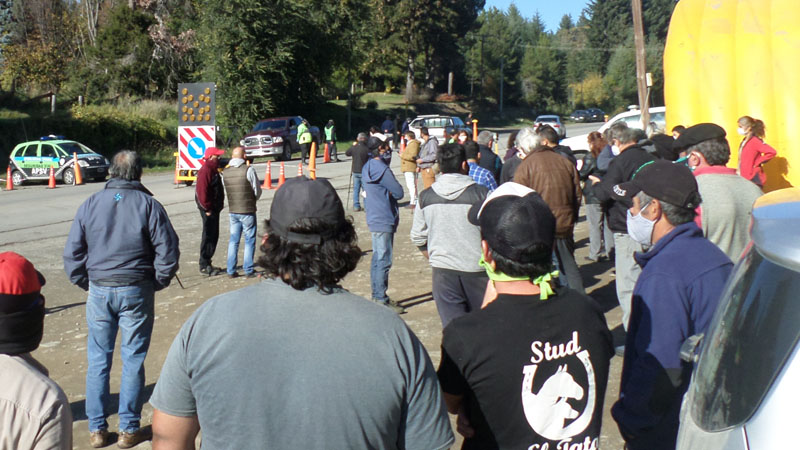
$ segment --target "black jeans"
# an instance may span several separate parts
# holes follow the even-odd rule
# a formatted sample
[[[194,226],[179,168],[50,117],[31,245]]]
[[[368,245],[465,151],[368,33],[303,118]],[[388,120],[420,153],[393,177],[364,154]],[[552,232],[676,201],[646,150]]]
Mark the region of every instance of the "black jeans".
[[[554,252],[558,261],[559,269],[561,272],[560,277],[562,280],[566,279],[566,283],[570,288],[583,294],[585,294],[582,278],[577,264],[574,257],[574,241],[572,236],[569,237],[557,238],[555,240]]]
[[[304,144],[300,144],[301,152],[301,161],[305,163],[305,162],[309,156],[310,149],[311,143],[302,143]]]
[[[468,313],[480,309],[486,289],[488,278],[484,273],[466,273],[443,269],[433,268],[432,272],[432,293],[444,329],[451,320]]]
[[[212,212],[211,215],[206,215],[206,211],[199,210],[203,226],[201,240],[199,264],[199,268],[203,269],[211,265],[211,260],[215,252],[219,236],[219,212]]]

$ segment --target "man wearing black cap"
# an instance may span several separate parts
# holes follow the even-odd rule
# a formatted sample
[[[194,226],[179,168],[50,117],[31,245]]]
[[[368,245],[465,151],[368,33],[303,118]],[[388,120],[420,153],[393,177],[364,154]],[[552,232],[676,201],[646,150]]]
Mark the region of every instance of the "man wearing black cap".
[[[353,211],[358,212],[362,210],[360,203],[360,195],[362,188],[362,171],[363,167],[369,159],[370,152],[367,146],[368,135],[363,132],[358,134],[356,143],[346,151],[345,155],[352,158],[351,163],[351,167],[353,182]]]
[[[152,396],[154,448],[192,448],[198,431],[202,430],[203,447],[236,449],[375,448],[446,449],[453,443],[453,435],[432,365],[423,346],[402,320],[389,310],[341,289],[338,282],[354,269],[361,256],[354,227],[346,216],[336,191],[328,181],[300,177],[289,180],[274,196],[259,263],[269,278],[257,284],[212,298],[204,303],[183,326],[173,343]]]
[[[694,222],[695,210],[701,201],[696,182],[688,167],[659,159],[643,167],[632,181],[614,187],[616,194],[632,204],[627,215],[627,228],[631,238],[650,248],[646,253],[636,253],[635,257],[642,270],[634,288],[632,310],[627,332],[619,401],[612,407],[612,413],[629,450],[675,449],[681,402],[690,380],[691,364],[680,360],[680,347],[688,337],[706,331],[732,267],[730,259],[705,237]]]
[[[749,241],[749,230],[753,203],[763,194],[759,187],[736,174],[735,169],[725,167],[730,158],[730,148],[726,138],[725,130],[713,123],[702,123],[686,129],[674,143],[683,152],[687,155],[687,163],[695,176],[703,202],[697,209],[697,216],[695,221],[709,240],[715,244],[733,261],[738,260]]]
[[[58,449],[67,450],[72,448],[72,417],[67,397],[58,385],[48,377],[47,369],[31,356],[31,352],[38,348],[42,338],[45,309],[45,300],[40,291],[45,282],[44,278],[27,259],[13,252],[0,253],[0,381],[0,448],[20,450],[26,449]]]
[[[77,210],[64,250],[64,269],[71,283],[89,292],[86,304],[87,340],[86,407],[91,445],[96,448],[105,446],[109,436],[107,419],[112,401],[109,389],[110,374],[117,332],[121,335],[120,351],[122,368],[118,406],[119,426],[118,446],[129,449],[147,437],[146,428],[140,427],[145,377],[144,363],[149,347],[155,317],[154,308],[155,291],[166,288],[177,271],[180,254],[178,237],[164,208],[141,183],[142,165],[137,152],[122,150],[113,157],[110,172],[111,178],[102,190],[92,195]]]
[[[219,157],[224,155],[224,151],[214,147],[210,147],[205,150],[203,165],[197,174],[197,182],[195,190],[195,200],[201,215],[202,228],[199,263],[200,272],[209,276],[218,275],[224,271],[213,266],[210,261],[214,255],[218,242],[220,213],[224,206],[225,193],[222,179],[219,172]]]
[[[372,255],[370,276],[372,295],[372,300],[389,307],[399,314],[405,313],[405,309],[390,299],[387,293],[388,288],[389,276],[393,258],[393,240],[399,221],[399,210],[397,201],[404,196],[404,192],[389,166],[391,155],[388,142],[383,141],[376,136],[371,136],[368,141],[368,146],[373,157],[367,162],[362,170],[362,178],[366,195],[366,201],[367,213],[366,222],[372,238]]]
[[[470,221],[480,226],[482,241],[482,264],[490,279],[482,309],[453,320],[443,331],[442,358],[438,374],[449,412],[458,415],[459,430],[465,437],[464,448],[485,449],[555,449],[577,444],[583,449],[598,448],[604,397],[613,349],[609,332],[602,311],[592,299],[569,288],[552,289],[550,282],[556,219],[540,195],[519,183],[507,182],[470,210]]]
[[[631,295],[635,284],[641,270],[634,260],[633,253],[644,250],[642,245],[630,237],[626,225],[626,218],[627,210],[630,205],[614,197],[614,186],[631,180],[638,170],[646,163],[653,161],[654,157],[638,145],[638,130],[625,127],[619,127],[615,125],[611,134],[612,154],[616,155],[608,165],[608,170],[601,180],[593,175],[589,177],[594,186],[594,194],[603,203],[608,219],[608,225],[614,234],[615,261],[615,280],[617,296],[622,312],[622,325],[627,331],[630,314]]]

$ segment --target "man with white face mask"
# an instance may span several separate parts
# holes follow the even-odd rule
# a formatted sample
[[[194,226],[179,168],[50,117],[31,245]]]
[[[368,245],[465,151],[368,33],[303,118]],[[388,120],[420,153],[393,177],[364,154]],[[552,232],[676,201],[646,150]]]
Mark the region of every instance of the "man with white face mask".
[[[629,450],[674,449],[679,423],[679,414],[682,398],[688,387],[692,366],[680,359],[680,347],[689,336],[706,332],[732,267],[731,261],[719,248],[704,237],[702,231],[694,222],[695,210],[701,201],[696,180],[687,166],[659,160],[644,166],[631,181],[615,186],[615,194],[632,202],[632,206],[627,212],[628,235],[643,245],[651,246],[646,253],[635,253],[635,260],[643,268],[634,288],[632,310],[627,334],[619,400],[612,408],[612,413]]]
[[[614,188],[617,184],[626,182],[631,180],[642,165],[654,160],[653,156],[641,147],[637,146],[638,138],[638,130],[626,128],[616,128],[611,134],[612,151],[618,154],[609,164],[607,172],[602,180],[594,176],[589,177],[593,184],[595,196],[602,202],[608,218],[608,225],[614,235],[616,282],[616,289],[618,300],[623,312],[622,323],[627,331],[632,291],[641,270],[634,260],[633,256],[634,252],[642,251],[643,247],[629,236],[626,221],[627,210],[630,205],[623,200],[614,199]]]

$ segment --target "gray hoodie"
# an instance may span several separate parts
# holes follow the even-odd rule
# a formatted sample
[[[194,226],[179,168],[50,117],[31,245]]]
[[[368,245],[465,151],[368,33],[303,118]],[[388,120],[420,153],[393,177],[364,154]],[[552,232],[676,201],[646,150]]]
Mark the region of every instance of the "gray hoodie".
[[[481,256],[481,239],[479,227],[469,223],[467,215],[471,205],[484,201],[489,189],[474,182],[468,175],[458,174],[442,174],[432,186],[421,193],[416,208],[410,236],[412,242],[421,249],[429,251],[429,261],[432,267],[470,273],[485,272],[478,264]]]

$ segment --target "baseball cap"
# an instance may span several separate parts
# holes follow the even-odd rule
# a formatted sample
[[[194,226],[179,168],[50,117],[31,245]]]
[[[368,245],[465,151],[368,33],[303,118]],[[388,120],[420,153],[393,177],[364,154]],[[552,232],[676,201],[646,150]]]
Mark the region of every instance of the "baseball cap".
[[[555,237],[556,220],[549,207],[537,192],[525,186],[512,182],[507,182],[494,191],[482,202],[472,206],[468,214],[468,219],[471,223],[480,227],[482,237],[493,251],[511,260],[523,263],[531,262],[529,258],[536,255],[528,255],[531,245],[542,244],[552,249]]]
[[[40,291],[45,282],[44,276],[34,268],[33,264],[21,255],[13,252],[0,253],[0,324],[0,331],[0,354],[16,355],[32,351],[38,347],[43,335],[44,307],[44,299]]]
[[[345,221],[344,209],[338,195],[330,182],[324,179],[312,180],[304,176],[290,179],[275,194],[270,210],[269,226],[274,233],[287,240],[293,242],[313,244],[321,244],[324,235],[292,232],[288,230],[296,220],[307,218],[317,218],[336,225],[330,227],[330,234],[332,235],[338,232],[338,225]]]
[[[677,140],[673,143],[673,147],[677,149],[686,149],[699,143],[708,140],[726,137],[726,133],[723,128],[713,123],[702,123],[689,127],[682,132]]]
[[[22,256],[13,252],[0,253],[0,313],[12,313],[26,308],[38,298],[42,287],[45,283],[45,277],[35,269],[32,263]]]
[[[212,156],[220,156],[225,154],[225,151],[217,148],[215,147],[208,147],[205,151],[204,155],[204,159],[208,159]]]
[[[700,205],[701,199],[696,180],[691,171],[687,166],[664,160],[656,160],[641,167],[632,180],[627,182],[616,185],[612,189],[615,197],[631,202],[634,196],[642,191],[654,198],[676,206],[693,209]]]

